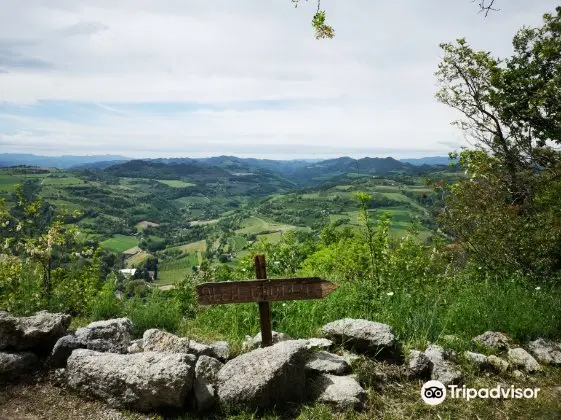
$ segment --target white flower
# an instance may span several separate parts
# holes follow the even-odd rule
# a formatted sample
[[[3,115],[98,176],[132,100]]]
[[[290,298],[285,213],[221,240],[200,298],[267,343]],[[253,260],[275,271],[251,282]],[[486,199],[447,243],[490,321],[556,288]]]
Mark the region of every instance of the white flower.
[[[286,305],[286,303],[283,303],[282,306],[285,307]]]
[[[386,295],[389,296],[393,296],[394,294],[394,292],[387,292]]]
[[[539,291],[540,289],[541,291],[541,287],[539,286],[534,289]]]

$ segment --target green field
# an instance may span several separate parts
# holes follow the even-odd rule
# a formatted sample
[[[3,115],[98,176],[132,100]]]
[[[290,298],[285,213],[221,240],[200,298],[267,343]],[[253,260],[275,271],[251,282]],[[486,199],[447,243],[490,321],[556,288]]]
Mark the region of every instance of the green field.
[[[138,238],[133,236],[129,236],[117,234],[112,237],[100,243],[100,245],[104,248],[117,252],[122,252],[134,247],[138,245]]]
[[[158,279],[157,283],[160,285],[165,285],[172,284],[184,278],[187,274],[192,272],[192,267],[199,264],[199,257],[194,253],[188,254],[184,257],[177,260],[165,261],[158,265]]]
[[[158,180],[158,182],[159,182],[173,188],[182,188],[195,186],[197,184],[187,182],[180,180]]]
[[[270,231],[274,232],[281,231],[287,231],[295,228],[295,226],[265,220],[264,218],[253,216],[249,218],[244,220],[242,224],[242,228],[237,231],[238,233],[253,234],[258,234]]]

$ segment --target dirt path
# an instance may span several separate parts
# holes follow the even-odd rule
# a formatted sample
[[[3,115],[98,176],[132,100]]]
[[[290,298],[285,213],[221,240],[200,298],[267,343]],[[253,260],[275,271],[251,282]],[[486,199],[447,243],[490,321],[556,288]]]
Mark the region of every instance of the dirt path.
[[[0,420],[89,420],[154,419],[160,417],[147,417],[136,414],[124,412],[109,408],[105,404],[95,401],[87,400],[55,386],[49,379],[40,377],[20,384],[4,386],[0,384]]]

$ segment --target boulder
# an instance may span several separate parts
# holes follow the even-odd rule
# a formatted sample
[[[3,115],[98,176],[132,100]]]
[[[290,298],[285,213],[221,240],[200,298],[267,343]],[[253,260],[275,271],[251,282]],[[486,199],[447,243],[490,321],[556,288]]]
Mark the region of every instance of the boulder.
[[[487,356],[483,355],[483,354],[466,351],[464,354],[465,359],[471,362],[476,365],[479,369],[485,369],[489,367],[490,365],[489,361],[487,360]]]
[[[497,351],[505,351],[509,349],[512,341],[508,336],[502,333],[497,332],[488,331],[474,338],[473,340],[475,343],[487,348]]]
[[[206,355],[213,356],[213,350],[211,346],[201,344],[187,338],[177,336],[168,332],[156,329],[148,329],[143,336],[143,347],[144,351],[164,352],[194,354],[195,356]]]
[[[557,366],[561,365],[561,343],[556,343],[548,341],[541,338],[536,340],[529,343],[528,348],[531,354],[540,362],[545,364]]]
[[[216,341],[218,342],[214,342],[209,345],[212,349],[212,357],[224,362],[228,360],[230,357],[230,347],[228,342],[224,341]]]
[[[162,408],[180,408],[184,405],[185,399],[192,388],[194,376],[195,357],[187,354],[146,352],[135,354],[102,353],[90,350],[80,349],[74,351],[68,360],[66,371],[67,385],[80,393],[106,401],[111,407],[132,409],[140,411],[150,411]]]
[[[321,403],[330,405],[337,410],[344,411],[351,409],[360,409],[366,398],[366,393],[354,377],[350,376],[336,376],[328,374],[321,374],[312,380],[309,388],[310,397],[315,400]]]
[[[292,340],[280,342],[272,346],[253,350],[227,362],[218,373],[217,381],[219,402],[224,407],[244,407],[256,409],[264,409],[276,406],[281,406],[288,402],[297,402],[301,400],[305,390],[305,374],[304,365],[309,351],[306,347],[306,340]]]
[[[322,327],[322,332],[326,337],[347,348],[351,348],[359,352],[373,355],[380,359],[389,358],[400,358],[400,349],[393,330],[388,325],[360,319],[354,319],[347,318],[329,323]]]
[[[507,355],[509,360],[512,365],[523,368],[526,372],[532,373],[540,370],[540,366],[538,362],[527,352],[521,348],[515,348],[513,349],[509,349]]]
[[[308,349],[312,349],[327,350],[333,346],[333,342],[331,340],[324,338],[312,338],[307,340],[307,347]]]
[[[425,379],[430,377],[433,366],[433,364],[429,358],[422,352],[417,350],[413,350],[409,353],[408,362],[408,367],[409,377],[414,378]]]
[[[37,368],[39,364],[38,358],[34,353],[28,352],[14,353],[4,352],[0,352],[0,384],[4,381],[10,380],[18,378],[31,371]]]
[[[442,347],[435,345],[429,345],[424,353],[431,362],[432,363],[431,378],[433,380],[437,380],[446,386],[459,383],[462,379],[462,374],[458,367],[451,361],[455,354],[452,352],[444,350]]]
[[[509,369],[510,365],[507,361],[494,355],[489,355],[491,356],[487,356],[487,360],[493,369],[499,373],[504,373]]]
[[[219,360],[205,355],[201,355],[198,360],[195,367],[195,379],[193,388],[194,392],[195,405],[199,411],[206,411],[213,407],[217,403],[216,388],[217,373],[224,366]]]
[[[67,361],[73,351],[80,348],[86,348],[86,343],[81,341],[77,339],[75,335],[68,335],[60,338],[56,343],[52,350],[47,363],[50,368],[65,368]]]
[[[143,340],[141,339],[136,339],[138,340],[133,340],[130,345],[127,349],[127,353],[132,354],[143,352]]]
[[[132,332],[132,322],[127,318],[120,318],[108,320],[92,322],[87,327],[78,329],[75,334],[76,340],[82,344],[83,348],[101,352],[122,353],[126,353],[131,342]]]
[[[51,313],[45,311],[41,311],[32,316],[18,318],[12,316],[5,312],[0,312],[0,350],[10,349],[17,350],[32,350],[37,353],[48,354],[58,339],[66,333],[71,321],[71,317],[65,314]]]
[[[351,367],[347,361],[341,356],[329,353],[325,351],[317,351],[319,352],[312,353],[305,365],[305,369],[309,372],[322,373],[327,373],[337,375],[343,375],[351,371]]]
[[[242,352],[250,351],[261,347],[262,343],[261,332],[260,332],[254,337],[246,336],[246,340],[242,344]],[[280,332],[272,331],[272,343],[275,344],[284,341],[291,340],[291,337],[287,334]]]

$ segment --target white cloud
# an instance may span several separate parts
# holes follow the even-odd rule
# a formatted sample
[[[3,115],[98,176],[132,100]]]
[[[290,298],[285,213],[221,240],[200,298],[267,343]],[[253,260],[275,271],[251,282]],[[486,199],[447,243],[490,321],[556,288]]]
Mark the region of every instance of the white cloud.
[[[120,0],[28,0],[24,1],[0,0],[0,99],[10,104],[34,104],[38,101],[70,101],[100,105],[95,119],[70,121],[55,114],[13,117],[14,112],[0,109],[0,147],[5,151],[108,153],[118,151],[132,156],[187,154],[189,149],[202,148],[210,155],[262,144],[272,151],[276,145],[285,144],[321,149],[378,149],[382,148],[427,150],[427,154],[444,153],[461,141],[461,134],[448,125],[455,114],[434,100],[435,80],[433,74],[439,61],[438,43],[465,36],[478,48],[490,49],[497,55],[509,54],[512,35],[523,24],[539,25],[542,13],[553,9],[557,2],[542,0],[501,2],[502,11],[484,19],[470,0],[455,0],[382,2],[365,0],[322,1],[337,32],[334,41],[315,41],[309,21],[315,9],[312,2],[294,11],[288,0],[265,2],[258,0]],[[171,112],[166,115],[144,106],[141,111],[130,104],[183,102],[226,105],[224,109]],[[284,107],[256,106],[265,101],[285,101]],[[257,105],[245,108],[226,104],[253,101]],[[2,59],[9,51],[11,60]]]

